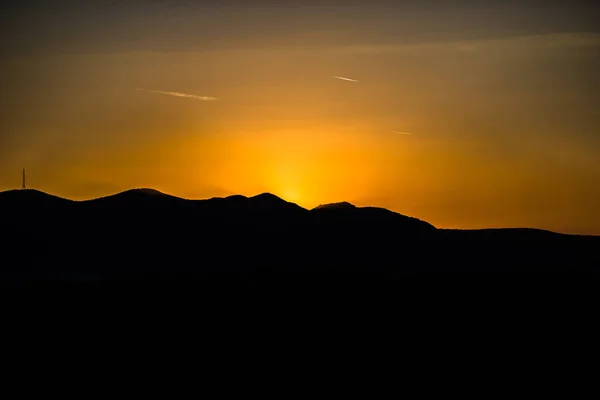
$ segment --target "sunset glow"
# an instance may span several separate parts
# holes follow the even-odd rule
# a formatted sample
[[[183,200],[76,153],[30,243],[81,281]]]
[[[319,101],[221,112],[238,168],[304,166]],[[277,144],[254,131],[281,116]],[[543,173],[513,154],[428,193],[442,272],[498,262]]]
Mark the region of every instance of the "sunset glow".
[[[57,7],[34,15],[22,3],[0,17],[11,34],[2,38],[2,113],[0,125],[0,191],[19,187],[22,167],[27,168],[29,186],[63,197],[85,200],[137,187],[151,187],[176,196],[196,199],[237,194],[252,196],[266,191],[307,208],[338,201],[389,208],[445,228],[534,227],[562,232],[600,234],[600,117],[600,32],[594,27],[599,9],[590,2],[573,2],[573,7],[512,8],[493,1],[489,8],[467,7],[448,8],[374,1],[372,5],[340,7],[328,1],[295,6],[244,7],[238,2],[206,2],[207,12],[194,1],[89,2],[89,6]],[[59,26],[73,33],[65,36]]]

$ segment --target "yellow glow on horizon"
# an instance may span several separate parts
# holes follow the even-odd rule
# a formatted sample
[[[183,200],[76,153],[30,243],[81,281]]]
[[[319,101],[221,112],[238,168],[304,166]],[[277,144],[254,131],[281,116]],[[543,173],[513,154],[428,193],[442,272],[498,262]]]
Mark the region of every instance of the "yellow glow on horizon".
[[[547,47],[548,37],[530,36],[472,42],[474,48],[453,40],[429,44],[295,47],[305,37],[302,29],[287,45],[271,46],[258,39],[252,47],[208,48],[204,51],[139,51],[41,54],[7,60],[5,70],[11,85],[6,87],[10,108],[0,149],[0,190],[20,187],[21,167],[27,167],[29,187],[78,201],[108,195],[133,188],[150,187],[182,198],[201,199],[239,194],[247,196],[268,192],[309,209],[323,203],[347,201],[357,205],[383,207],[445,227],[476,228],[499,226],[531,226],[566,232],[600,232],[600,217],[598,213],[600,170],[596,92],[591,84],[597,73],[597,34],[590,43],[585,35],[576,40],[569,35],[553,47]],[[219,97],[215,102],[135,91],[135,87]],[[334,74],[358,79],[354,84],[335,79]]]
[[[385,174],[385,157],[375,157],[374,154],[381,145],[372,137],[350,133],[345,135],[323,131],[300,130],[273,131],[265,133],[248,134],[242,137],[228,138],[217,166],[213,171],[215,182],[227,182],[229,191],[248,195],[269,192],[307,208],[311,208],[324,202],[341,201],[349,196],[356,197],[362,192],[370,192]]]

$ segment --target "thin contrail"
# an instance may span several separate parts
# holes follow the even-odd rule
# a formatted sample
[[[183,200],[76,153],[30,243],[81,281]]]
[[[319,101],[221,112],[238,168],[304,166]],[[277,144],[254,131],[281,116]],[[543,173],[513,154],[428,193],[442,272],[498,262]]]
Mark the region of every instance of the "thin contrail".
[[[333,76],[333,78],[334,78],[346,81],[354,82],[358,82],[358,80],[356,80],[344,77],[338,76]]]
[[[412,135],[412,133],[410,132],[392,131],[397,134],[409,135]]]
[[[205,96],[201,96],[189,94],[178,92],[172,92],[164,91],[152,90],[140,88],[136,88],[136,90],[167,95],[178,97],[190,98],[193,99],[207,101],[211,101],[216,100],[219,98]]]

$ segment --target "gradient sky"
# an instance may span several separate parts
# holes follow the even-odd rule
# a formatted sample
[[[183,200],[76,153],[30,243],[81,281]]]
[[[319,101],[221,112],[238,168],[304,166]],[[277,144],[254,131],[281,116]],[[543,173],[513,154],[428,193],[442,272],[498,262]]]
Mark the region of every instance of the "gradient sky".
[[[233,194],[253,195],[267,191],[308,208],[324,203],[341,201],[385,207],[444,228],[535,227],[563,232],[600,234],[600,7],[593,1],[293,1],[218,0],[44,1],[3,1],[0,6],[0,191],[20,187],[21,167],[27,168],[30,187],[68,198],[85,200],[136,187],[150,187],[185,198],[203,198]],[[138,88],[218,98],[207,100],[142,91]],[[359,82],[342,81],[332,76],[349,77]]]

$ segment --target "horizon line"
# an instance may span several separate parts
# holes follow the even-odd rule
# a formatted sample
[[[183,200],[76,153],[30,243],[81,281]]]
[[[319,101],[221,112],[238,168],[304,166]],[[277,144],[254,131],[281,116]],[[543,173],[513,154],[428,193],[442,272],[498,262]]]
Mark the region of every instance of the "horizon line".
[[[248,196],[236,193],[225,196],[215,196],[207,198],[196,198],[194,199],[182,197],[163,192],[159,190],[148,187],[138,187],[120,191],[115,193],[93,198],[89,198],[84,200],[75,200],[48,193],[38,189],[29,188],[25,189],[14,189],[0,190],[0,194],[10,192],[38,192],[50,196],[75,203],[82,203],[101,199],[115,196],[133,191],[152,191],[158,194],[171,197],[185,201],[205,201],[213,199],[223,199],[235,196],[241,196],[248,199],[264,195],[271,195],[278,198],[284,202],[293,204],[307,211],[311,211],[318,207],[306,208],[294,202],[286,200],[281,197],[270,192],[262,192],[252,196]],[[536,228],[527,226],[509,227],[495,227],[473,228],[440,228],[427,221],[420,218],[407,216],[418,219],[431,225],[438,230],[475,231],[506,230],[534,230],[547,232],[555,234],[573,236],[581,236],[600,237],[600,234],[590,233],[565,233],[543,228]],[[318,205],[335,204],[345,202],[350,204],[358,208],[380,208],[401,215],[408,216],[399,212],[384,207],[372,205],[368,206],[356,206],[352,203],[344,201],[329,203],[322,203]]]

